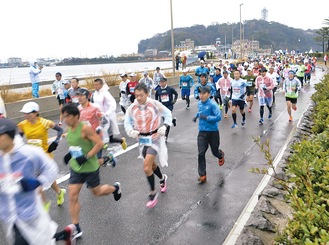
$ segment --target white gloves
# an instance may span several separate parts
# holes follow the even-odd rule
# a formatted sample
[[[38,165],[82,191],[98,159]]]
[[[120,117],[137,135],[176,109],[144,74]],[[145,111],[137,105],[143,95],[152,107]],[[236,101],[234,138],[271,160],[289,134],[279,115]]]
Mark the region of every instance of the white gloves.
[[[167,128],[164,124],[163,126],[162,126],[158,129],[158,133],[162,136],[166,136],[165,135]]]
[[[128,134],[128,136],[134,138],[138,138],[138,137],[140,133],[139,131],[135,130],[130,130]]]

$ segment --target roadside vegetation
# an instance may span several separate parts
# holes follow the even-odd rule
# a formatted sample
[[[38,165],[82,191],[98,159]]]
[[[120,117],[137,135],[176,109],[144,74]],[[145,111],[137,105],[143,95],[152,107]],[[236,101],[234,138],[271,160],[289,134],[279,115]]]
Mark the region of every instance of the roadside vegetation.
[[[314,123],[312,130],[313,134],[312,137],[304,139],[299,142],[294,144],[292,148],[292,154],[287,161],[287,165],[285,172],[288,179],[282,179],[276,173],[273,164],[273,160],[270,151],[269,142],[261,143],[259,139],[255,141],[262,151],[269,166],[273,171],[272,175],[277,183],[282,186],[286,193],[286,200],[293,210],[292,217],[288,222],[286,228],[279,227],[274,244],[294,245],[298,244],[309,245],[329,245],[329,106],[329,75],[326,75],[321,83],[315,84],[316,92],[312,96],[315,106],[313,117]],[[255,173],[268,174],[269,170],[265,169],[252,168],[250,171]]]

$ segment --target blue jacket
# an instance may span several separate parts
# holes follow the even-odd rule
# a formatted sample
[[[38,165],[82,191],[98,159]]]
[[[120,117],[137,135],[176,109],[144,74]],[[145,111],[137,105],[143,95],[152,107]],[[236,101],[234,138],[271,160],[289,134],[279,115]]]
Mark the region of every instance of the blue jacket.
[[[197,67],[195,71],[195,75],[198,76],[198,81],[200,84],[200,75],[204,73],[207,74],[209,74],[209,70],[208,68],[204,66],[205,67],[198,66],[200,67]]]
[[[216,90],[212,83],[208,82],[207,81],[206,85],[203,85],[200,83],[197,84],[194,90],[194,97],[197,99],[199,99],[199,87],[209,86],[210,88],[210,92],[211,90],[210,94],[213,98],[214,97],[216,93]]]
[[[183,89],[188,89],[188,90],[194,85],[194,81],[192,77],[189,75],[186,76],[182,75],[183,76],[180,76],[179,86]]]
[[[209,99],[204,102],[200,101],[198,103],[198,111],[196,115],[199,119],[199,123],[198,127],[199,131],[207,131],[209,132],[214,131],[218,131],[218,124],[221,119],[221,112],[218,106],[213,100]],[[207,119],[200,118],[200,115],[204,115],[207,116]]]

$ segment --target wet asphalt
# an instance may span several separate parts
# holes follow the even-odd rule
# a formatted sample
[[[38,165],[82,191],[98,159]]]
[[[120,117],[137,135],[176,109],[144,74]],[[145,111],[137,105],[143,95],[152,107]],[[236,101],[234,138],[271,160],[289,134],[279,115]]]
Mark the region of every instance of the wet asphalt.
[[[221,143],[220,147],[225,153],[225,164],[219,167],[209,148],[206,156],[208,181],[204,184],[198,184],[197,159],[197,136],[198,132],[197,123],[193,123],[192,119],[197,111],[197,101],[191,97],[191,110],[185,110],[185,101],[179,100],[175,106],[172,115],[177,117],[177,126],[171,128],[167,144],[169,156],[169,167],[161,168],[162,172],[168,175],[168,189],[166,193],[159,194],[158,204],[152,210],[145,207],[147,200],[149,188],[143,169],[143,162],[138,158],[139,152],[134,140],[127,137],[122,124],[122,113],[118,113],[121,136],[126,137],[128,145],[131,149],[121,153],[121,145],[113,145],[115,151],[120,152],[117,158],[119,162],[115,169],[109,166],[100,168],[101,184],[112,184],[117,181],[121,182],[122,188],[122,197],[118,202],[114,201],[113,196],[94,197],[87,187],[83,187],[80,196],[81,211],[80,218],[80,225],[83,231],[82,239],[78,239],[77,245],[166,244],[222,244],[237,220],[263,176],[248,172],[253,167],[263,168],[267,166],[265,159],[254,141],[254,137],[260,137],[263,142],[269,139],[273,158],[275,157],[296,125],[303,112],[307,107],[310,101],[310,97],[314,91],[314,85],[323,74],[321,69],[317,69],[312,78],[311,83],[304,86],[297,103],[298,110],[293,112],[294,121],[289,124],[284,95],[278,91],[276,95],[276,106],[273,111],[273,119],[267,119],[268,113],[267,107],[264,112],[264,125],[258,125],[259,115],[259,110],[257,98],[255,98],[252,113],[246,112],[246,127],[241,127],[241,114],[237,114],[238,129],[231,129],[232,119],[230,110],[228,119],[223,117],[219,125]],[[52,219],[58,223],[58,231],[71,223],[68,207],[68,194],[66,194],[65,203],[60,208],[56,204],[55,191],[49,190],[45,193],[52,202],[50,213]],[[60,170],[60,177],[65,176],[69,173],[68,167],[64,165],[62,159],[68,149],[65,139],[62,139],[58,148],[55,153],[55,158]],[[59,186],[67,189],[68,181],[62,181]],[[159,182],[156,176],[156,190],[159,190]],[[50,118],[57,122],[58,118]],[[50,137],[55,134],[51,131]],[[0,238],[4,236],[1,231]]]

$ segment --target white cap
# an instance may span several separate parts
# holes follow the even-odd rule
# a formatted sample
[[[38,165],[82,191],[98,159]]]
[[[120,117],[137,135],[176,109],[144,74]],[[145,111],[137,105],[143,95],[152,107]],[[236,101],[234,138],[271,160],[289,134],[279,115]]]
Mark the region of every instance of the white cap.
[[[205,63],[202,59],[200,62],[201,63]]]
[[[245,66],[249,66],[249,63],[248,62],[244,62],[243,66],[244,65]]]
[[[38,112],[39,110],[39,105],[35,102],[29,102],[25,104],[24,104],[23,108],[20,111],[20,112],[25,113]]]
[[[183,71],[183,73],[187,73],[188,71],[188,69],[186,67]]]
[[[132,73],[128,76],[133,77],[137,75],[134,73]]]

